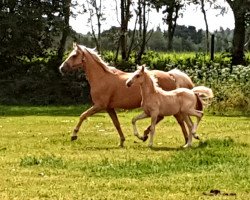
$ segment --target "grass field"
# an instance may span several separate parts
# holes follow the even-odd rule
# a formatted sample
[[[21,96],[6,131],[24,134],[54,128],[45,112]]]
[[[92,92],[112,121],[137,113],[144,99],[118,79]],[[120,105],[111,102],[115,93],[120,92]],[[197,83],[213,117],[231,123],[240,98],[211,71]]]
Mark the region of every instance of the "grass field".
[[[85,107],[14,107],[0,106],[0,199],[116,199],[156,199],[172,200],[187,199],[240,199],[245,200],[250,199],[250,118],[242,116],[228,117],[205,115],[198,130],[203,142],[194,141],[192,148],[186,149],[180,147],[185,143],[180,129],[172,117],[167,118],[157,126],[153,149],[148,148],[146,143],[141,142],[133,136],[131,122],[132,117],[136,115],[138,111],[119,112],[119,118],[126,137],[125,147],[120,149],[117,145],[120,140],[110,119],[106,113],[100,113],[85,121],[79,133],[79,139],[71,143],[70,139],[71,132],[78,120],[79,115]],[[138,123],[140,132],[149,124],[149,119]],[[221,195],[210,196],[210,190],[221,190]]]

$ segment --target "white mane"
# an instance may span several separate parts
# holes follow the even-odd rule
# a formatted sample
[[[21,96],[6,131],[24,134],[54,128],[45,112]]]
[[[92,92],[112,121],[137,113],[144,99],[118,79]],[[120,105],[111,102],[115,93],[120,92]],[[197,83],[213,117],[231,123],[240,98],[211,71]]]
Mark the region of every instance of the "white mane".
[[[148,71],[148,67],[144,67],[144,71],[149,77],[152,81],[155,91],[159,90],[163,90],[162,89],[159,85],[158,83],[158,79],[149,69]]]
[[[86,50],[92,57],[96,62],[100,64],[100,65],[104,70],[105,71],[113,73],[115,73],[116,68],[108,65],[101,57],[97,52],[95,49],[92,49],[87,47],[83,45],[77,45],[82,49],[80,50],[84,51]]]

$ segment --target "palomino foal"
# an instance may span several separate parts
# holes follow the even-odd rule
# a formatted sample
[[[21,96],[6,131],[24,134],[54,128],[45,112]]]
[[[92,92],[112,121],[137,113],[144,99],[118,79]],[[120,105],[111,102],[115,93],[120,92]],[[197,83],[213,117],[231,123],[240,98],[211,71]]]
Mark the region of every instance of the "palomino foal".
[[[179,113],[183,116],[186,123],[189,129],[188,140],[184,147],[191,146],[192,142],[192,137],[195,133],[198,125],[203,115],[203,112],[196,109],[197,102],[202,95],[208,98],[213,98],[213,94],[212,90],[206,87],[202,86],[195,87],[191,90],[186,88],[180,88],[170,91],[165,91],[160,88],[156,82],[156,78],[152,76],[152,73],[143,66],[141,66],[134,73],[126,82],[126,86],[130,87],[134,84],[139,84],[140,86],[142,98],[141,106],[144,112],[139,115],[132,120],[134,131],[134,135],[141,139],[138,133],[136,126],[136,121],[144,118],[151,117],[150,137],[149,146],[151,147],[153,144],[153,138],[155,131],[155,127],[157,120],[159,116],[161,117],[175,115]],[[190,116],[197,116],[197,123],[195,126],[192,122]]]

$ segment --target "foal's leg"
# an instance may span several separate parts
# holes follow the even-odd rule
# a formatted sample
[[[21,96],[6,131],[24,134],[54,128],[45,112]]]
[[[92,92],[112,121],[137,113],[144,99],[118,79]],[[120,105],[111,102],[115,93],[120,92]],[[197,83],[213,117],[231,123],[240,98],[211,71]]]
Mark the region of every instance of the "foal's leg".
[[[140,139],[143,140],[144,137],[139,136],[139,135],[136,125],[136,121],[149,117],[145,112],[142,113],[132,119],[132,123],[133,127],[134,135]]]
[[[199,124],[199,123],[201,120],[203,115],[203,111],[201,111],[194,109],[189,109],[187,113],[192,116],[195,116],[197,118],[197,122],[196,124],[192,124],[192,128],[191,132],[194,137],[194,138],[199,139],[199,137],[200,136],[196,135],[197,128]],[[189,115],[188,118],[190,119],[191,123],[192,121]]]
[[[195,139],[199,140],[200,138],[199,139],[199,135],[196,134],[196,129],[194,129],[195,127],[195,125],[192,120],[190,116],[188,116],[189,119],[192,124],[192,128],[193,126],[192,130],[192,134]]]
[[[199,136],[197,135],[196,134],[197,129],[200,122],[202,118],[202,116],[200,117],[196,116],[197,120],[197,122],[198,123],[194,124],[192,131],[193,136],[197,139],[199,139]]]
[[[73,133],[71,137],[71,141],[72,141],[77,139],[77,132],[78,132],[83,121],[88,117],[102,110],[102,108],[98,106],[95,105],[93,106],[86,111],[81,114],[78,123],[74,129]]]
[[[150,134],[149,145],[147,146],[152,147],[153,145],[153,139],[155,132],[155,126],[157,122],[157,116],[151,116],[151,121]]]
[[[176,119],[182,130],[183,135],[185,140],[185,144],[187,144],[188,140],[188,135],[184,121],[184,115],[181,113],[179,113],[173,116],[176,118]]]
[[[119,146],[121,147],[125,146],[124,145],[125,138],[120,126],[120,124],[116,113],[115,110],[110,108],[111,109],[107,109],[107,111],[112,120],[113,123],[117,130],[120,137],[120,142]]]
[[[143,140],[144,143],[148,138],[148,134],[150,133],[150,130],[151,126],[149,126],[144,132],[144,136],[140,138]],[[158,116],[157,119],[156,124],[157,124],[162,120],[165,118],[162,116]]]
[[[188,139],[187,143],[183,146],[184,148],[188,147],[192,145],[192,135],[193,123],[191,119],[187,114],[186,116],[185,114],[184,119],[187,125],[189,130]]]

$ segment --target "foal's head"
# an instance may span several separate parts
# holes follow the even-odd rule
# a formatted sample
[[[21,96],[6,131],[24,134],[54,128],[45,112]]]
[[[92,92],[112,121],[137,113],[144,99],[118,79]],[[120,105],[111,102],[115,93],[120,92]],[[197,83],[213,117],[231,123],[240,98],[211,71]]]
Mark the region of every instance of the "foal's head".
[[[73,44],[73,49],[69,55],[64,62],[63,62],[59,68],[59,69],[62,74],[68,71],[72,71],[77,69],[83,66],[84,58],[84,53],[80,46],[78,44],[74,43]]]
[[[126,82],[127,87],[129,87],[133,85],[135,83],[139,83],[139,84],[143,83],[144,79],[144,76],[146,72],[145,73],[146,68],[145,70],[145,65],[141,65],[143,66],[138,66],[136,71],[133,74]]]

